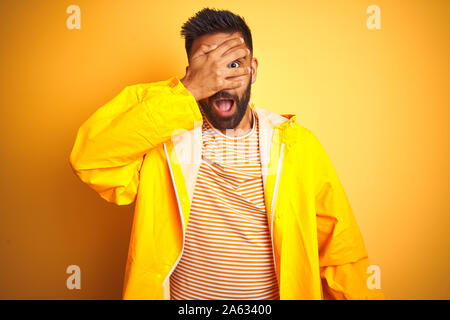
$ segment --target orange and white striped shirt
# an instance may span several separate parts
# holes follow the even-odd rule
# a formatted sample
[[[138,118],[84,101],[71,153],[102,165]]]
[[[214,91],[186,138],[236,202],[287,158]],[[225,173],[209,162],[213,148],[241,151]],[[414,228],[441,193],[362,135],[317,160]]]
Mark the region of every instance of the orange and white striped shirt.
[[[203,113],[202,138],[203,136],[202,159],[194,191],[189,220],[187,225],[184,248],[180,261],[170,277],[171,299],[177,300],[238,299],[279,299],[278,285],[274,268],[271,239],[265,207],[259,150],[259,135],[257,114],[253,112],[253,127],[247,134],[237,137],[226,136],[214,128]]]

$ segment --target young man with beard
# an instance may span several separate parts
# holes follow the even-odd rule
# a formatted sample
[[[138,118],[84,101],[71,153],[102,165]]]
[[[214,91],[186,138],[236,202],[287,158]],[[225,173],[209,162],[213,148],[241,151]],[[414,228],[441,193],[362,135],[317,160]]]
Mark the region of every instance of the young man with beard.
[[[258,62],[254,56],[250,30],[242,18],[230,12],[205,8],[187,21],[182,28],[189,65],[183,78],[173,77],[165,81],[129,86],[116,97],[94,113],[79,129],[70,160],[75,173],[106,200],[121,205],[136,203],[125,278],[123,297],[127,299],[372,299],[384,298],[379,289],[369,289],[367,283],[369,262],[363,240],[343,188],[326,152],[312,132],[296,123],[293,115],[279,115],[249,103],[251,85],[256,81]]]

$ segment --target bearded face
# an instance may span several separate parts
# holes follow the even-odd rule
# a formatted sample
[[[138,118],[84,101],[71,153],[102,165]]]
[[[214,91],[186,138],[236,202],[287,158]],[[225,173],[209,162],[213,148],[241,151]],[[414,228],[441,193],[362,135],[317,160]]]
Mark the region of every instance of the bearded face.
[[[208,98],[199,101],[200,106],[210,122],[216,129],[221,130],[232,129],[236,128],[244,116],[245,115],[250,98],[251,90],[252,77],[250,74],[250,79],[244,93],[240,96],[224,91],[220,91]]]

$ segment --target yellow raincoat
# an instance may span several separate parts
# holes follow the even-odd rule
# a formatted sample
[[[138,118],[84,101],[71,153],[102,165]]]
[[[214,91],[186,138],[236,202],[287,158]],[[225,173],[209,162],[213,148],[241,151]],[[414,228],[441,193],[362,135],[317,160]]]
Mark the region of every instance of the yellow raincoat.
[[[75,173],[104,199],[117,205],[136,204],[125,275],[123,294],[124,299],[170,299],[169,277],[182,255],[184,240],[197,173],[200,166],[202,139],[201,131],[202,117],[195,98],[175,76],[168,80],[128,86],[117,96],[96,111],[79,129],[69,160]],[[296,123],[293,115],[281,116],[251,104],[251,108],[258,114],[260,129],[260,152],[267,216],[272,238],[273,252],[281,299],[384,299],[380,289],[368,289],[367,284],[369,262],[361,234],[342,186],[328,155],[314,134],[309,130]]]

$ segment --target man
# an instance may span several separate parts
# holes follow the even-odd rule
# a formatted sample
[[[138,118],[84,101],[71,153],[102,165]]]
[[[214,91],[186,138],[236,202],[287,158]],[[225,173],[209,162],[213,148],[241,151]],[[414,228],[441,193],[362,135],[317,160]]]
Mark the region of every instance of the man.
[[[249,104],[251,84],[256,81],[258,62],[254,56],[250,30],[242,18],[228,11],[213,10],[206,8],[187,21],[182,28],[189,64],[183,78],[129,86],[116,97],[95,112],[79,129],[70,159],[74,172],[106,200],[121,205],[136,203],[124,284],[123,298],[128,299],[370,299],[384,298],[379,289],[368,289],[367,282],[369,261],[361,235],[343,188],[326,152],[312,132],[296,123],[293,115],[282,116]]]

